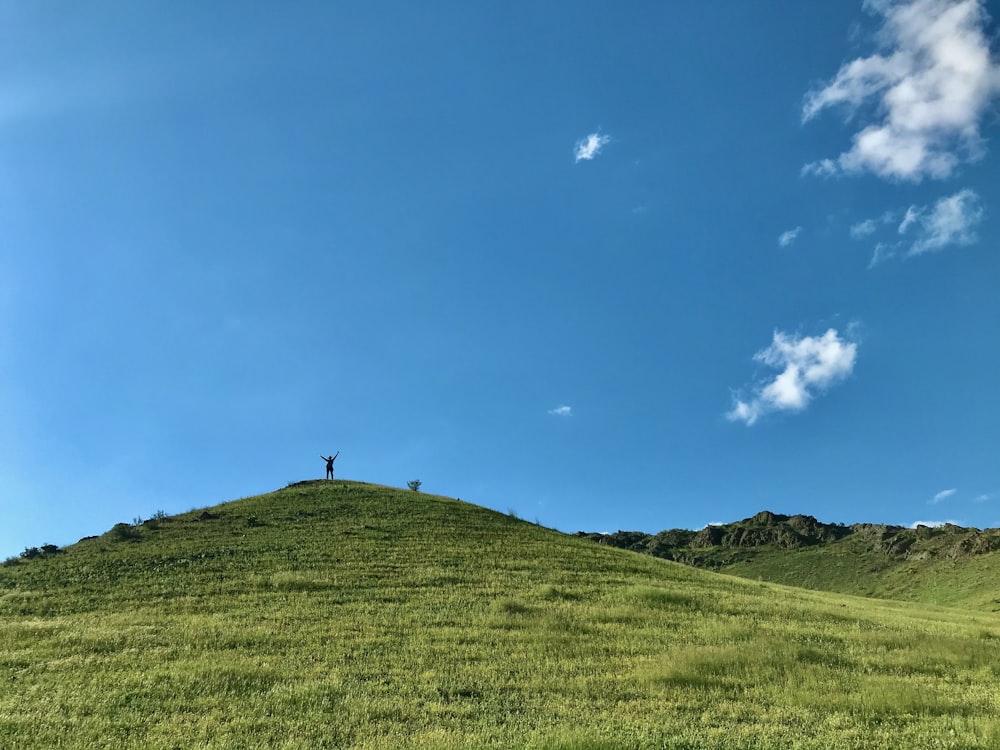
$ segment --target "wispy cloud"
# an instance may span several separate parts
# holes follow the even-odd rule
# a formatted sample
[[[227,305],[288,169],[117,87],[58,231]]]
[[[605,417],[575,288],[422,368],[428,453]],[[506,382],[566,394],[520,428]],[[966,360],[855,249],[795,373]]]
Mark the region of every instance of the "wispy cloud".
[[[567,417],[572,416],[572,407],[565,405],[561,405],[552,409],[548,410],[548,414],[561,417]]]
[[[867,219],[850,226],[850,235],[852,239],[860,239],[868,236],[876,232],[879,226],[875,219]]]
[[[941,491],[935,494],[933,498],[927,504],[937,504],[951,497],[957,492],[957,488],[949,488]]]
[[[886,210],[880,216],[863,220],[851,226],[849,232],[851,238],[856,240],[865,238],[877,232],[881,227],[893,224],[898,218],[898,212],[890,211]]]
[[[916,235],[908,253],[911,256],[940,250],[946,247],[955,245],[959,246],[972,244],[978,239],[973,228],[982,221],[984,214],[981,200],[976,192],[970,189],[964,189],[955,194],[938,200],[932,208],[910,206],[898,230],[900,234],[906,234],[912,227],[916,227]]]
[[[582,160],[593,160],[611,140],[610,136],[601,134],[594,132],[577,141],[575,148],[575,161],[578,162]]]
[[[837,164],[832,160],[827,158],[818,161],[805,164],[801,169],[802,176],[812,176],[827,177],[837,174],[838,170]]]
[[[988,18],[983,0],[866,0],[863,6],[880,16],[879,53],[844,63],[832,81],[806,95],[801,117],[806,123],[828,107],[844,105],[850,122],[859,111],[874,113],[874,121],[866,123],[854,134],[852,147],[835,159],[824,159],[804,166],[803,174],[826,175],[869,171],[884,178],[919,181],[925,177],[942,178],[951,175],[959,163],[980,158],[984,152],[979,123],[1000,89],[1000,66],[993,58],[984,28]]]
[[[803,411],[816,395],[848,377],[853,370],[857,354],[857,343],[840,336],[836,329],[830,329],[821,336],[815,337],[808,336],[802,337],[775,331],[771,345],[755,354],[755,360],[780,371],[778,375],[756,383],[744,389],[752,394],[746,399],[735,397],[733,407],[726,415],[730,421],[743,421],[749,426],[766,414],[777,411]]]
[[[869,268],[895,257],[907,258],[943,250],[950,247],[966,246],[979,241],[975,229],[984,220],[985,212],[979,195],[971,189],[963,189],[952,195],[941,198],[932,205],[912,205],[906,209],[897,228],[896,235],[900,239],[878,242]],[[855,227],[863,227],[866,232],[870,226],[872,234],[877,227],[869,220],[851,228],[851,234],[855,236]],[[898,215],[887,213],[891,221]]]
[[[1000,496],[1000,492],[993,492],[989,493],[984,493],[977,496],[973,499],[974,502],[981,503],[990,501],[996,497]]]
[[[915,529],[919,526],[923,526],[931,528],[935,528],[949,525],[962,526],[961,522],[953,520],[946,520],[944,521],[915,521],[909,525],[909,528]]]
[[[886,242],[877,243],[872,257],[868,265],[869,270],[874,267],[899,255],[899,250],[902,245],[901,241],[892,243]]]
[[[787,230],[780,235],[778,239],[778,244],[783,247],[787,247],[794,243],[802,229],[801,225],[794,228]]]

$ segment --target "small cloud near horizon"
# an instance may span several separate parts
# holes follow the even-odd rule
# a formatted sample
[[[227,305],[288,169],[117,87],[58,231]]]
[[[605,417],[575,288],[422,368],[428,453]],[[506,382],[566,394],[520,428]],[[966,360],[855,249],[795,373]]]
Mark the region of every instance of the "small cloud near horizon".
[[[752,394],[746,399],[734,397],[735,404],[725,417],[731,421],[742,421],[750,427],[762,416],[777,411],[802,412],[818,394],[847,378],[853,370],[857,355],[857,344],[831,328],[821,336],[796,336],[775,330],[771,345],[755,354],[753,359],[781,372],[771,379],[758,381],[748,388]]]
[[[944,521],[915,521],[907,527],[911,529],[915,529],[919,526],[923,526],[931,528],[937,528],[946,525],[964,526],[961,522],[953,520],[946,520]]]
[[[802,230],[802,226],[798,226],[793,229],[787,230],[780,235],[778,239],[778,244],[782,247],[787,247],[794,243]]]
[[[565,417],[572,416],[572,407],[565,405],[561,405],[552,409],[548,410],[548,414],[556,416]]]
[[[602,151],[603,147],[611,141],[611,137],[594,132],[577,141],[575,148],[575,162],[592,160]]]
[[[949,488],[941,491],[935,494],[933,498],[927,504],[937,504],[947,499],[956,494],[958,488]]]

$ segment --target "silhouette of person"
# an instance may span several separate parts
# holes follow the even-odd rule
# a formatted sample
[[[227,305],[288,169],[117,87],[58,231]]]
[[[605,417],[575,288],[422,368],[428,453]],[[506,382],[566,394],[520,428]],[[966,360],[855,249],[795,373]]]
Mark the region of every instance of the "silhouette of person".
[[[322,459],[326,461],[326,479],[334,479],[334,462],[338,455],[339,457],[339,450],[337,453],[331,456],[321,456]]]

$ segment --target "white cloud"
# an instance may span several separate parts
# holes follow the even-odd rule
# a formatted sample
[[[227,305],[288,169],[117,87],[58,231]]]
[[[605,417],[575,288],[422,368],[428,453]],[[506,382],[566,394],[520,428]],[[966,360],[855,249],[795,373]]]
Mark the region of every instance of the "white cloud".
[[[849,231],[852,239],[858,239],[866,237],[874,233],[878,228],[878,222],[873,219],[867,219],[851,226]]]
[[[815,176],[826,177],[834,175],[838,172],[838,167],[836,162],[827,158],[819,161],[806,164],[802,168],[800,173],[804,176]]]
[[[557,407],[549,410],[548,409],[548,414],[557,416],[564,417],[572,416],[572,407],[565,405],[561,405]]]
[[[893,258],[897,256],[901,243],[890,243],[881,242],[877,243],[871,260],[868,266],[869,269],[873,268],[881,263]]]
[[[912,256],[940,250],[949,246],[962,246],[974,243],[978,238],[973,228],[985,217],[982,202],[977,193],[969,189],[964,189],[953,195],[938,200],[932,208],[910,206],[898,230],[901,235],[907,233],[911,227],[916,227],[916,236],[907,255]]]
[[[912,206],[907,209],[902,221],[899,226],[898,229],[899,234],[904,234],[909,228],[912,225],[917,221],[921,210],[914,206]]]
[[[610,136],[600,134],[596,132],[588,135],[578,141],[575,146],[575,161],[578,162],[582,160],[591,160],[600,153],[604,146],[611,141]]]
[[[830,329],[819,337],[798,337],[775,330],[771,345],[755,354],[753,359],[781,371],[772,379],[759,382],[750,387],[751,395],[748,399],[736,398],[733,408],[725,415],[730,421],[744,421],[748,426],[753,424],[762,416],[775,411],[802,411],[816,395],[849,376],[856,362],[857,344],[841,337],[836,330]]]
[[[909,525],[909,528],[915,529],[919,526],[923,526],[932,528],[936,528],[948,525],[962,526],[961,522],[953,520],[946,520],[944,521],[915,521]]]
[[[863,220],[851,226],[849,231],[852,239],[862,239],[875,233],[882,226],[891,224],[897,220],[898,212],[888,211],[884,211],[879,217]]]
[[[1000,66],[993,58],[984,28],[988,19],[983,0],[866,0],[864,7],[881,16],[882,24],[878,34],[882,53],[844,63],[831,83],[806,94],[802,115],[805,123],[830,106],[845,105],[849,119],[869,102],[874,119],[854,134],[852,147],[834,160],[828,158],[803,166],[803,174],[826,175],[869,171],[885,178],[918,181],[925,177],[938,178],[950,176],[960,162],[977,160],[984,153],[978,125],[1000,87]]]
[[[788,230],[784,232],[779,236],[778,241],[779,245],[783,247],[790,246],[796,240],[802,229],[802,226],[798,226],[793,229]]]
[[[973,501],[978,503],[987,502],[993,499],[998,496],[1000,496],[1000,492],[992,492],[990,493],[984,493],[979,495],[975,497]]]
[[[933,498],[929,502],[929,504],[937,504],[951,497],[957,492],[957,488],[952,488],[943,490],[935,494]]]
[[[948,247],[971,245],[979,239],[974,229],[984,220],[985,212],[979,195],[971,189],[964,189],[954,194],[940,199],[931,206],[911,206],[905,211],[897,229],[897,237],[908,237],[891,242],[881,241],[877,243],[869,268],[895,257],[906,258],[942,250]],[[869,219],[853,226],[850,235],[855,238],[863,237],[876,231],[876,220]],[[898,215],[887,211],[878,221],[882,223],[893,222]]]

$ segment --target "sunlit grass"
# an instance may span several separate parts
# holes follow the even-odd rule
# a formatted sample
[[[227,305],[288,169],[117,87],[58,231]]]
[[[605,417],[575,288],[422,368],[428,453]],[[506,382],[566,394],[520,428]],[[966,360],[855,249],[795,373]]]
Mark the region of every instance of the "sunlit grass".
[[[1000,570],[1000,552],[953,556],[943,543],[934,555],[911,558],[888,556],[883,550],[849,539],[835,544],[797,549],[760,549],[748,558],[724,567],[727,572],[753,579],[760,579],[820,590],[975,609],[992,612],[1000,611],[1000,594],[996,591],[995,581]]]
[[[1000,623],[992,615],[802,591],[710,574],[575,539],[497,513],[433,496],[345,482],[320,482],[219,506],[216,519],[198,520],[198,511],[137,530],[137,542],[104,537],[83,542],[65,554],[0,568],[0,747],[23,748],[479,748],[968,748],[1000,745]]]

